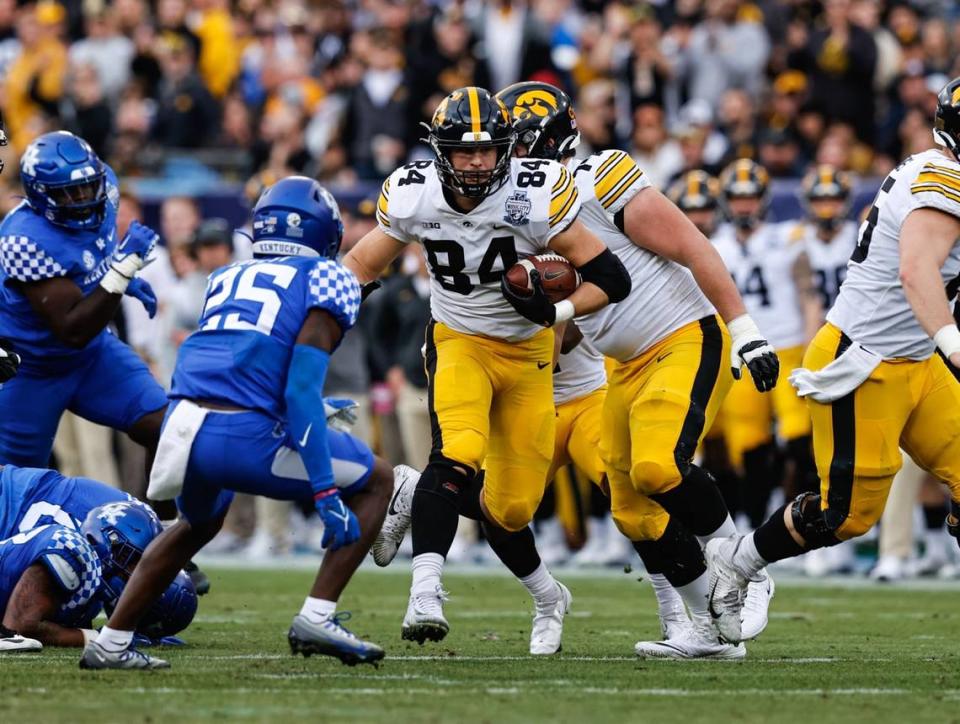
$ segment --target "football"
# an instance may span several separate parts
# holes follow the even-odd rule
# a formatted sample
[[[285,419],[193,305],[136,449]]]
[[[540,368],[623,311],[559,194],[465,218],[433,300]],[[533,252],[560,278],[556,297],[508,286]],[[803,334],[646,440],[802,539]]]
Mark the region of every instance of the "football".
[[[529,274],[534,268],[539,272],[544,290],[551,302],[558,302],[568,297],[580,284],[579,274],[570,262],[560,255],[547,253],[522,259],[507,270],[506,278],[511,290],[519,296],[530,296],[533,291]]]

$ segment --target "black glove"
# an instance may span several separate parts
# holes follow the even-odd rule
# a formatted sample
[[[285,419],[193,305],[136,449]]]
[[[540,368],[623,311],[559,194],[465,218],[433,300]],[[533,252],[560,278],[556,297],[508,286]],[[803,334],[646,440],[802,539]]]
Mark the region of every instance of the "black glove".
[[[774,350],[748,315],[743,315],[727,324],[732,338],[731,360],[732,372],[735,379],[740,379],[742,365],[746,365],[752,376],[756,389],[762,393],[775,388],[779,374],[779,360]]]
[[[21,360],[20,356],[14,351],[10,342],[4,339],[0,339],[0,383],[5,383],[14,377],[17,373]]]
[[[540,275],[538,269],[531,269],[528,274],[533,291],[530,296],[520,296],[514,293],[509,285],[505,273],[501,278],[501,290],[504,297],[519,314],[530,321],[546,327],[552,326],[556,320],[556,307],[548,298],[543,288]]]
[[[379,281],[375,280],[361,286],[361,303],[371,294],[381,287],[382,283]]]

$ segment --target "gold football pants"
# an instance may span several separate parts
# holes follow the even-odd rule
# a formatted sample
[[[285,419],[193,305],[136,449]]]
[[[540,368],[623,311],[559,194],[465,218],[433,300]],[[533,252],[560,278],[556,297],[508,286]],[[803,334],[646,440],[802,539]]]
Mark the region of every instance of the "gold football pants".
[[[431,321],[427,330],[426,361],[431,429],[433,438],[431,461],[446,459],[477,472],[483,466],[486,471],[482,500],[493,522],[508,530],[520,530],[529,523],[542,498],[554,449],[555,417],[552,393],[553,330],[544,329],[527,340],[512,342],[454,331],[442,323]]]
[[[954,500],[960,500],[960,384],[942,358],[936,354],[924,361],[894,360],[881,362],[866,381],[851,393],[831,403],[821,404],[807,398],[813,425],[814,454],[821,483],[821,505],[838,538],[845,540],[864,534],[877,522],[882,513],[892,481],[902,464],[901,446],[918,465],[949,485]],[[836,327],[828,323],[818,333],[809,346],[803,361],[806,369],[819,370],[834,360],[849,346],[850,340]]]

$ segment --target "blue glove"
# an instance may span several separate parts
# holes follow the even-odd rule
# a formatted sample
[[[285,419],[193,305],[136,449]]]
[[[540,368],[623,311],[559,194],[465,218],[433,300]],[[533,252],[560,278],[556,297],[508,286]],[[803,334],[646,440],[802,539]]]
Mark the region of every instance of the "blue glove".
[[[157,312],[157,298],[149,283],[143,279],[139,278],[135,278],[130,281],[127,287],[125,294],[138,299],[143,305],[148,314],[149,318],[154,318]]]
[[[341,398],[323,397],[324,411],[328,427],[340,431],[349,433],[352,427],[358,419],[357,412],[359,408],[358,403],[351,399]]]
[[[116,249],[114,257],[117,261],[129,255],[138,255],[142,261],[146,261],[150,255],[159,239],[158,234],[151,228],[137,221],[132,221],[128,228],[127,232]]]
[[[137,221],[132,221],[127,232],[115,250],[112,259],[111,267],[101,280],[100,285],[105,288],[107,292],[114,294],[124,294],[129,284],[140,270],[153,260],[149,258],[159,239],[158,235],[153,230]]]
[[[315,506],[324,526],[324,532],[321,544],[324,549],[335,550],[355,542],[360,538],[360,526],[355,514],[344,503],[337,488],[333,487],[318,493],[315,497]]]

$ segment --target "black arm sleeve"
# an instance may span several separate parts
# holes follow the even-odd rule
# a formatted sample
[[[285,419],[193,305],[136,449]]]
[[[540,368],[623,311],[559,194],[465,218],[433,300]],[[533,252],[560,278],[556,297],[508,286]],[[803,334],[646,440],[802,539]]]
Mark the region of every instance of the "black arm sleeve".
[[[632,287],[632,282],[629,274],[620,259],[608,249],[604,251],[586,263],[577,268],[582,280],[594,284],[606,293],[611,303],[618,303],[628,296]]]

